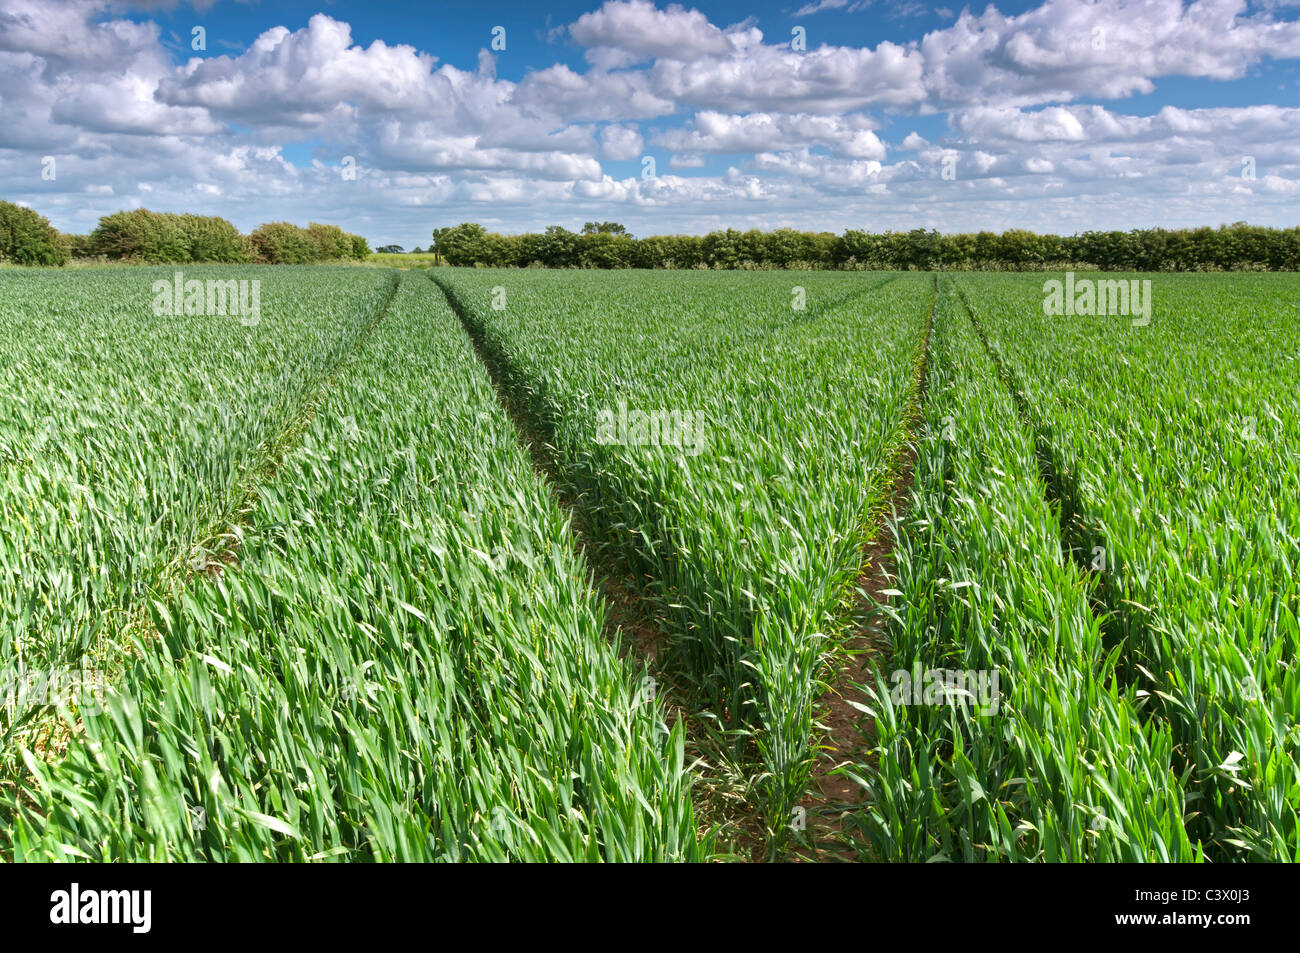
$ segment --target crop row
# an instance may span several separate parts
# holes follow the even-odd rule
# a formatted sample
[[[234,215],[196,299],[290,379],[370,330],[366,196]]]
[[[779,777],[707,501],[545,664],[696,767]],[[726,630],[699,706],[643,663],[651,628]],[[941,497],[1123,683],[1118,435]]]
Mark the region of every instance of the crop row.
[[[1173,769],[1185,790],[1188,832],[1213,860],[1300,858],[1300,673],[1295,666],[1300,639],[1300,584],[1294,568],[1300,541],[1300,409],[1295,388],[1296,280],[1290,276],[1261,276],[1226,290],[1222,278],[1154,276],[1151,320],[1118,314],[1055,316],[1044,313],[1041,283],[1022,279],[962,279],[963,294],[1039,445],[1038,456],[1062,512],[1064,541],[1075,562],[1094,579],[1108,639],[1117,656],[1116,678],[1139,693],[1147,722],[1173,734]]]
[[[261,275],[257,315],[178,313],[155,314],[154,282],[174,283],[172,270],[142,269],[95,272],[10,274],[6,279],[0,345],[0,594],[0,684],[32,687],[64,680],[72,669],[114,670],[120,663],[121,633],[131,622],[130,610],[171,576],[204,564],[211,539],[235,519],[252,476],[269,462],[305,398],[379,311],[392,289],[391,277],[372,273],[287,269]],[[40,717],[42,692],[23,689],[0,705],[0,749]],[[188,280],[248,279],[247,271],[206,267],[185,275]]]
[[[556,478],[606,555],[645,582],[665,639],[665,664],[738,739],[734,753],[751,768],[770,843],[777,843],[810,776],[816,699],[863,561],[862,552],[905,434],[905,412],[915,394],[914,368],[930,302],[928,277],[906,276],[643,274],[626,276],[476,270],[438,276],[537,437],[549,446]]]
[[[96,708],[82,707],[82,733],[52,764],[24,749],[33,784],[3,808],[0,839],[14,859],[253,860],[597,859],[688,860],[703,856],[690,803],[680,730],[669,732],[645,679],[623,666],[603,632],[605,610],[569,537],[567,522],[530,466],[460,325],[428,279],[407,276],[381,322],[345,366],[275,478],[258,486],[256,509],[238,550],[238,566],[190,583],[149,607],[154,636],[139,639],[123,677]]]
[[[895,584],[886,613],[893,658],[862,691],[875,726],[874,741],[852,773],[868,796],[848,825],[862,859],[907,861],[956,860],[1138,861],[1196,859],[1196,850],[1184,829],[1182,792],[1171,768],[1172,744],[1168,728],[1144,724],[1137,690],[1120,684],[1082,575],[1061,550],[1059,524],[1041,483],[1035,445],[946,279],[936,309],[923,425],[916,441],[917,463],[906,510],[896,527]]]

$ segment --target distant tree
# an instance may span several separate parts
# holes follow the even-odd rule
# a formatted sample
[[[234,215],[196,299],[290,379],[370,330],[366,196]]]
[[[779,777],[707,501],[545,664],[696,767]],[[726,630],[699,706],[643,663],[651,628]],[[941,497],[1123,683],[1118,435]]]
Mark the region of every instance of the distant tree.
[[[937,267],[941,260],[941,239],[937,230],[918,228],[905,233],[898,233],[895,260],[898,267],[908,269],[927,270]]]
[[[841,261],[854,266],[875,267],[880,260],[880,235],[860,230],[846,230],[839,240],[838,256]]]
[[[583,225],[582,234],[585,235],[606,234],[613,235],[627,235],[627,229],[621,224],[613,222],[588,222]]]
[[[805,233],[788,228],[781,228],[766,234],[766,250],[765,259],[778,267],[788,267],[793,263],[806,261],[809,250],[804,239]]]
[[[77,235],[60,233],[58,237],[68,259],[90,258],[95,255],[89,235]]]
[[[976,256],[976,235],[971,233],[962,233],[944,236],[941,245],[941,265],[945,268],[970,268]]]
[[[201,262],[241,263],[251,260],[250,248],[245,238],[231,222],[219,217],[202,216],[186,214],[181,217],[181,226],[185,235],[190,261]]]
[[[618,235],[606,232],[584,234],[580,240],[579,251],[579,264],[585,268],[621,268],[631,266],[632,260],[633,239],[625,235]]]
[[[518,265],[520,245],[518,236],[510,236],[493,233],[486,233],[478,244],[478,250],[475,261],[480,264],[508,267]]]
[[[804,246],[805,256],[804,261],[810,265],[820,267],[830,267],[836,264],[836,256],[838,244],[838,238],[834,233],[828,232],[806,233]]]
[[[375,250],[379,253],[388,254],[401,254],[405,252],[403,246],[392,244],[380,246]]]
[[[665,267],[684,269],[691,269],[704,265],[703,248],[703,241],[700,237],[691,235],[662,236],[662,249]]]
[[[313,222],[308,225],[307,233],[316,250],[313,260],[320,261],[329,261],[352,257],[352,243],[350,235],[337,226]]]
[[[63,265],[67,258],[67,246],[59,240],[60,236],[47,219],[30,209],[5,201],[0,201],[0,259],[23,264],[48,265]]]
[[[538,260],[548,267],[559,268],[574,266],[579,264],[579,236],[560,226],[549,226],[540,240],[538,250]]]
[[[90,235],[94,253],[113,259],[154,263],[183,263],[191,261],[190,238],[184,217],[173,213],[156,213],[146,209],[120,211],[100,218],[98,225]]]
[[[999,240],[1000,250],[998,258],[1017,267],[1041,263],[1044,258],[1040,236],[1027,230],[1013,229],[1002,233]]]
[[[703,235],[655,235],[637,239],[616,222],[587,222],[578,234],[556,225],[540,233],[501,235],[472,222],[435,230],[432,251],[448,264],[507,267],[662,268],[789,268],[1042,270],[1090,265],[1105,270],[1253,269],[1300,270],[1300,228],[1263,228],[1243,223],[1178,231],[1155,229],[1085,233],[1067,236],[1035,233],[1020,229],[942,234],[932,228],[879,232],[849,229],[841,235],[784,228],[771,231],[726,229]]]
[[[306,230],[287,222],[264,223],[253,231],[249,236],[258,261],[275,264],[300,264],[313,262],[318,249]]]
[[[632,251],[632,266],[637,268],[656,269],[668,267],[666,239],[662,236],[649,236],[635,241]]]
[[[742,237],[741,233],[733,229],[710,232],[702,239],[702,249],[705,260],[713,268],[734,268],[741,260],[740,242]]]
[[[434,251],[450,265],[473,265],[480,261],[484,261],[484,239],[487,234],[486,230],[482,225],[475,223],[462,223],[456,226],[434,229],[432,234]]]
[[[768,257],[767,238],[766,234],[758,229],[748,229],[737,240],[737,252],[740,260],[750,262],[755,266],[762,267],[768,264]]]

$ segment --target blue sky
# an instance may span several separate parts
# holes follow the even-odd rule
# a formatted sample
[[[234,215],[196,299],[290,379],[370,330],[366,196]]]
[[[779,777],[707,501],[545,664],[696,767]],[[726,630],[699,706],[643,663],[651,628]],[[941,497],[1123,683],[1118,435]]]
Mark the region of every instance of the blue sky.
[[[505,3],[283,2],[120,3],[103,0],[0,0],[0,196],[35,207],[65,231],[87,232],[103,213],[135,207],[225,215],[246,231],[266,220],[335,222],[380,244],[427,245],[431,228],[468,220],[509,232],[611,219],[638,233],[701,232],[720,227],[1030,229],[1052,231],[1251,222],[1294,226],[1300,217],[1300,0],[1055,0],[960,7],[954,4],[865,0],[668,4],[645,1]],[[194,27],[203,27],[206,49],[192,48]],[[495,27],[504,28],[505,49],[492,49]],[[795,28],[803,30],[804,49],[792,48]]]
[[[583,49],[561,33],[564,27],[602,4],[587,2],[406,3],[383,0],[368,3],[296,2],[201,4],[199,10],[188,4],[123,12],[137,22],[153,20],[176,38],[178,62],[188,58],[190,29],[198,23],[207,27],[211,52],[245,49],[260,33],[277,25],[305,24],[318,11],[349,23],[354,41],[366,47],[375,40],[406,43],[438,55],[441,61],[467,70],[476,67],[478,50],[490,41],[493,26],[507,27],[507,53],[498,60],[498,75],[518,81],[528,69],[541,69],[561,61],[577,69],[583,65]],[[857,12],[831,8],[814,14],[794,15],[814,3],[762,4],[742,0],[685,4],[704,13],[711,22],[723,26],[752,19],[765,33],[788,35],[793,26],[804,25],[814,46],[827,42],[870,47],[883,40],[904,44],[926,31],[950,24],[961,7],[954,4],[878,4]],[[1030,8],[1032,3],[998,4],[1005,13],[1018,13]]]

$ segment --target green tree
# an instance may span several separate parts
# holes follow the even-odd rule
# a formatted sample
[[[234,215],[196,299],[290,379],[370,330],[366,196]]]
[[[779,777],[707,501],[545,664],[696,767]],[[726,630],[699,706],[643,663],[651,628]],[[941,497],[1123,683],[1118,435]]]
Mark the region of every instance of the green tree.
[[[701,248],[705,261],[713,268],[727,269],[736,267],[741,262],[741,233],[733,228],[709,233],[702,239]]]
[[[475,223],[462,223],[456,226],[433,229],[433,247],[437,254],[450,265],[472,265],[483,259],[483,244],[487,231],[482,225]]]
[[[606,234],[618,236],[623,235],[627,235],[627,229],[621,224],[613,222],[588,222],[583,225],[582,234],[586,235]]]
[[[89,235],[76,235],[59,233],[58,238],[60,244],[67,259],[82,259],[94,257],[94,252]]]
[[[50,224],[48,219],[32,210],[6,201],[0,201],[0,260],[32,265],[63,265],[68,258],[68,244],[60,241],[59,233]]]
[[[190,261],[201,262],[241,263],[251,260],[250,250],[246,239],[233,224],[223,218],[187,214],[181,217],[181,223],[186,239]]]
[[[173,213],[156,213],[146,209],[121,211],[102,217],[91,235],[91,241],[94,252],[112,259],[153,263],[186,263],[191,260],[190,243],[185,222],[181,216]]]
[[[312,262],[317,252],[317,246],[306,231],[288,222],[272,222],[261,225],[250,234],[249,238],[258,261],[275,264],[300,264]]]
[[[579,264],[579,236],[560,226],[548,226],[538,245],[541,262],[547,266],[555,268],[571,267]]]
[[[352,245],[351,236],[338,226],[311,222],[306,230],[309,238],[315,248],[314,261],[331,261],[352,257]]]
[[[579,255],[579,264],[585,268],[618,268],[629,267],[631,263],[633,241],[630,237],[607,232],[584,234],[580,240]]]

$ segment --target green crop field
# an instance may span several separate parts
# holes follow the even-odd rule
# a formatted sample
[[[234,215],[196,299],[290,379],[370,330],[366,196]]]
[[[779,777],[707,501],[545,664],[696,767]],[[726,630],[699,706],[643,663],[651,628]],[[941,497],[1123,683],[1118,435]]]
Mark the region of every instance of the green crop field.
[[[1288,274],[967,274],[912,272],[577,271],[298,266],[186,266],[207,291],[172,296],[174,268],[5,270],[0,289],[0,855],[4,860],[295,861],[498,860],[1228,861],[1300,859],[1300,388],[1300,277]],[[254,312],[213,301],[241,283],[259,282]]]

